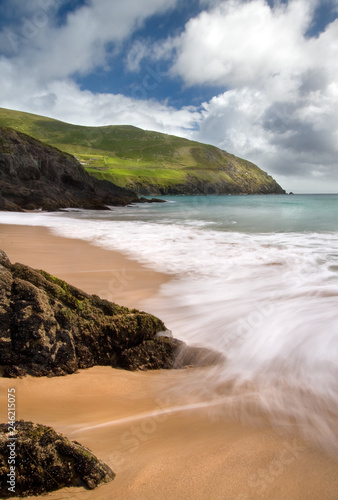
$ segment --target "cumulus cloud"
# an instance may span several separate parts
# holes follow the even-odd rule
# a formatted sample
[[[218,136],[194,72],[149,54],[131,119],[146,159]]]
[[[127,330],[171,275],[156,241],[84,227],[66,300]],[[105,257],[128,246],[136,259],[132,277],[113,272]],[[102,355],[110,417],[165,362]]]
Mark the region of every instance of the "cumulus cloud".
[[[193,107],[185,107],[179,110],[152,100],[138,100],[119,94],[96,94],[87,90],[82,90],[72,79],[52,80],[48,83],[38,84],[33,77],[26,77],[24,81],[19,78],[20,74],[8,61],[0,60],[0,72],[3,78],[0,85],[0,91],[2,98],[2,106],[11,109],[18,109],[33,113],[45,115],[74,124],[96,126],[116,124],[129,124],[143,128],[178,135],[190,136],[196,128],[201,115]],[[15,92],[12,91],[15,84]]]
[[[2,30],[2,43],[11,44],[11,50],[0,58],[0,84],[1,106],[49,116],[73,123],[88,125],[129,124],[179,135],[186,134],[195,129],[200,115],[192,107],[184,107],[179,110],[137,94],[134,99],[120,94],[98,94],[83,89],[72,79],[75,73],[89,73],[98,67],[106,64],[112,51],[150,16],[162,13],[174,7],[177,0],[145,0],[141,3],[136,0],[126,0],[112,3],[108,0],[93,0],[69,13],[64,24],[58,27],[57,14],[63,0],[34,0],[30,5],[14,0],[10,1],[17,15],[12,23]],[[129,57],[129,69],[136,70],[142,55],[137,53],[143,48],[140,43]],[[154,75],[147,75],[146,85],[154,84]]]
[[[67,77],[76,73],[87,74],[95,68],[104,64],[109,57],[112,44],[117,44],[125,39],[151,15],[162,13],[174,7],[177,0],[125,0],[121,2],[112,2],[108,0],[93,0],[69,13],[65,24],[61,26],[56,25],[57,11],[62,4],[62,0],[39,0],[40,7],[32,10],[30,16],[20,16],[20,26],[16,22],[2,31],[1,36],[3,45],[5,40],[11,47],[16,63],[26,65],[38,75],[43,75],[45,79]]]
[[[338,177],[337,161],[338,147],[338,94],[329,86],[326,93],[316,92],[302,98],[296,95],[294,101],[271,101],[264,92],[254,89],[236,89],[230,90],[204,103],[200,125],[200,129],[196,135],[197,139],[212,143],[216,143],[222,148],[253,161],[277,177],[280,183],[290,190],[310,191],[315,192],[319,189],[329,192],[337,189]]]
[[[200,115],[192,108],[186,106],[179,110],[139,95],[130,98],[120,94],[97,94],[80,88],[71,77],[76,73],[88,73],[97,67],[104,66],[109,58],[110,53],[151,15],[162,13],[174,7],[177,0],[126,0],[112,3],[108,0],[93,0],[69,13],[64,24],[58,27],[57,13],[62,4],[62,0],[34,0],[29,9],[25,3],[11,0],[13,7],[18,15],[10,26],[2,31],[2,39],[6,38],[12,45],[12,54],[0,57],[0,93],[2,106],[45,115],[73,123],[88,125],[131,124],[145,128],[181,135],[183,133],[187,135],[195,128]],[[140,43],[129,58],[129,69],[136,69],[142,56],[138,52],[143,49]],[[154,75],[148,75],[147,84],[154,83]],[[42,17],[40,12],[45,12],[46,16]]]
[[[272,10],[264,0],[253,0],[249,2],[243,2],[239,0],[231,0],[222,3],[210,11],[204,11],[196,18],[189,21],[184,32],[181,36],[176,61],[172,69],[173,73],[182,77],[187,85],[204,84],[213,84],[233,87],[244,86],[265,87],[268,79],[270,84],[276,76],[283,75],[284,79],[307,66],[308,58],[304,52],[304,35],[311,19],[314,8],[310,0],[294,0],[286,4],[279,4]]]
[[[334,21],[315,37],[310,37],[306,34],[313,23],[313,17],[319,5],[318,1],[291,0],[287,3],[275,2],[273,9],[263,0],[242,1],[230,0],[201,13],[188,22],[179,40],[176,58],[172,66],[172,74],[181,77],[187,86],[219,85],[227,90],[203,105],[202,116],[198,138],[218,145],[237,154],[251,159],[280,177],[294,176],[308,180],[308,190],[313,180],[314,191],[319,178],[330,190],[330,180],[338,181],[337,172],[338,100],[338,67],[336,63],[338,56],[338,20]]]

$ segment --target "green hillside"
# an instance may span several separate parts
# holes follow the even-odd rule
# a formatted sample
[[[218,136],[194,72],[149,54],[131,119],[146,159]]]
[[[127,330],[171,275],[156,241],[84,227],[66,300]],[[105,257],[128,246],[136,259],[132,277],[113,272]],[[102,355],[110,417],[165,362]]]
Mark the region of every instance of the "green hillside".
[[[0,108],[0,125],[8,126],[32,136],[63,151],[70,153],[78,158],[88,172],[96,178],[108,180],[120,186],[131,189],[141,194],[190,194],[283,193],[282,188],[267,174],[253,164],[212,146],[170,135],[144,130],[131,126],[86,127],[68,124],[57,120],[36,115]]]

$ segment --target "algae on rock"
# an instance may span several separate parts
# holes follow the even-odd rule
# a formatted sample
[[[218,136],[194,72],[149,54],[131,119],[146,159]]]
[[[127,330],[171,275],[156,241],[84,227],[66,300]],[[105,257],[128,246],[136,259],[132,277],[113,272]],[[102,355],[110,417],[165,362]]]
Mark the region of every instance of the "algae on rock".
[[[21,264],[12,265],[4,252],[0,251],[0,362],[3,376],[10,377],[23,376],[27,374],[35,376],[55,376],[73,373],[80,369],[91,367],[95,365],[104,365],[132,370],[164,369],[179,368],[193,364],[204,365],[207,359],[212,361],[216,354],[203,349],[188,347],[177,339],[164,337],[159,334],[167,329],[161,320],[150,314],[114,304],[95,295],[90,295],[43,271],[36,270]]]
[[[23,496],[38,495],[71,486],[83,486],[90,490],[102,484],[114,479],[115,475],[110,467],[95,457],[91,451],[78,443],[69,441],[65,436],[56,432],[53,428],[30,422],[18,421],[12,424],[15,428],[15,441],[8,440],[8,424],[0,424],[0,498],[6,498],[16,496]],[[8,463],[8,455],[9,451],[8,444],[15,442],[15,493],[8,489],[9,485],[7,482],[10,474],[10,467]]]

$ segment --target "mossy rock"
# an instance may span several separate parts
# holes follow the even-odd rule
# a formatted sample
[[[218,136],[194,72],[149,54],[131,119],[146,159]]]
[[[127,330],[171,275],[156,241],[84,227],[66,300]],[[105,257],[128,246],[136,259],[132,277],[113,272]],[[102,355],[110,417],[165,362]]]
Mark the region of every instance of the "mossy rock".
[[[176,367],[174,361],[177,353],[178,341],[171,338],[164,340],[157,335],[167,329],[162,321],[150,314],[114,304],[95,295],[90,295],[44,271],[35,270],[21,264],[12,265],[6,255],[0,251],[0,363],[3,368],[3,375],[7,377],[20,377],[27,374],[35,376],[59,376],[73,373],[80,369],[99,365],[132,370],[139,369],[168,369]]]
[[[77,487],[81,486],[91,490],[101,484],[106,483],[114,479],[115,475],[108,465],[96,458],[91,451],[78,443],[69,441],[65,436],[56,432],[53,428],[30,422],[18,421],[15,424],[15,442],[9,439],[7,424],[0,424],[0,498],[6,498],[16,496],[22,496],[39,495],[63,488],[73,486]],[[8,489],[12,485],[8,481],[10,472],[8,460],[9,454],[8,443],[15,443],[15,493]]]
[[[148,313],[126,308],[86,293],[44,271],[35,270],[21,264],[11,264],[5,253],[0,251],[0,363],[5,377],[21,377],[28,374],[34,376],[59,376],[73,373],[80,369],[88,368],[97,365],[133,370],[168,369],[194,365],[199,367],[205,363],[204,357],[196,356],[196,349],[191,348],[173,338],[162,338],[161,333],[167,329],[161,320]],[[214,353],[207,359],[213,359]],[[182,348],[185,353],[182,358]],[[187,357],[187,348],[190,353]]]

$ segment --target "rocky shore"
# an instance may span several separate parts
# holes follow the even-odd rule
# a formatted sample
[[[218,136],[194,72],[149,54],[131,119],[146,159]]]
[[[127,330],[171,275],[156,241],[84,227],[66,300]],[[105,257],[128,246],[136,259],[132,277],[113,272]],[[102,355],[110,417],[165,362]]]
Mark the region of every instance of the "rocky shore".
[[[26,375],[49,378],[76,373],[78,370],[99,365],[125,369],[130,371],[180,368],[188,366],[203,366],[219,362],[221,358],[218,353],[205,349],[193,348],[172,337],[161,320],[150,314],[133,309],[129,309],[87,293],[44,271],[34,269],[22,264],[12,264],[4,251],[0,250],[0,368],[2,377],[16,378],[15,385]],[[0,498],[21,497],[44,494],[68,487],[83,487],[91,490],[114,479],[116,475],[109,466],[100,460],[86,447],[75,441],[71,441],[51,427],[33,422],[29,419],[0,424]],[[11,470],[9,457],[13,454],[15,466]],[[114,462],[109,465],[115,468]]]
[[[90,295],[44,271],[36,270],[21,264],[11,264],[5,253],[0,251],[0,363],[4,377],[14,377],[27,375],[40,376],[58,376],[73,373],[80,369],[101,365],[131,370],[168,369],[194,365],[210,364],[219,360],[218,354],[208,350],[188,347],[182,342],[168,336],[166,327],[161,320],[149,314],[117,305],[94,295]]]
[[[8,438],[8,424],[0,424],[0,498],[6,498],[17,496],[39,495],[70,486],[83,486],[89,489],[94,489],[102,483],[106,483],[114,479],[115,475],[110,467],[95,457],[89,449],[84,447],[75,441],[71,442],[67,438],[50,427],[23,421],[18,421],[13,424],[15,429],[12,440]],[[14,458],[11,462],[9,458],[11,451],[10,446],[12,446]],[[9,462],[16,463],[11,468]]]

